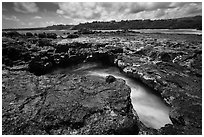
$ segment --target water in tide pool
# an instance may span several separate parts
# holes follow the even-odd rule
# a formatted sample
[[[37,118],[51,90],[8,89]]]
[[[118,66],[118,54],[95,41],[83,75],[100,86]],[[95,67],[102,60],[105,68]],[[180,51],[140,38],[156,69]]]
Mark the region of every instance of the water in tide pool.
[[[131,88],[131,100],[133,105],[134,111],[135,109],[139,117],[140,121],[148,127],[152,127],[153,128],[158,129],[162,127],[166,124],[171,124],[171,122],[169,118],[169,107],[165,105],[163,101],[157,96],[152,93],[149,88],[146,87],[142,84],[130,78],[129,78],[123,74],[115,67],[105,67],[100,64],[94,63],[85,63],[87,64],[82,64],[78,66],[76,66],[70,69],[64,69],[58,70],[58,72],[63,73],[73,73],[85,75],[90,75],[102,77],[105,77],[109,75],[112,75],[118,78],[125,80],[127,85]]]

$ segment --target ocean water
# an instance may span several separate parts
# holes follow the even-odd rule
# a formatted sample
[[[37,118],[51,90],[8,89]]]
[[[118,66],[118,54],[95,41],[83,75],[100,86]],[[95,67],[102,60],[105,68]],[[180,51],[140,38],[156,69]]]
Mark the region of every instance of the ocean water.
[[[20,33],[25,34],[26,32],[30,32],[34,34],[34,33],[38,33],[36,34],[44,32],[47,33],[56,33],[58,35],[62,36],[67,34],[68,33],[73,33],[77,31],[78,30],[33,30],[27,31],[28,30],[24,31],[17,31]]]
[[[202,31],[201,30],[191,29],[134,29],[130,31],[132,31],[142,33],[154,33],[169,34],[187,34],[202,35]],[[66,35],[66,33],[73,33],[77,31],[78,30],[34,30],[30,31],[17,31],[20,33],[24,33],[29,32],[36,33],[47,32],[45,33],[51,32],[56,33],[58,35]],[[94,30],[96,31],[109,32],[114,32],[119,30]]]
[[[131,29],[133,30],[129,29],[132,31],[142,33],[154,33],[169,34],[191,34],[198,35],[202,35],[202,31],[201,30],[191,29]],[[118,30],[98,30],[96,31],[109,32],[114,32]]]

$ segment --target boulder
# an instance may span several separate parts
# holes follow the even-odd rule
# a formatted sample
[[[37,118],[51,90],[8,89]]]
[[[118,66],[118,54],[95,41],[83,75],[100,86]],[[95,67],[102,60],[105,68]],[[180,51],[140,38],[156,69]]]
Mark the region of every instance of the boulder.
[[[46,33],[46,37],[48,38],[55,39],[57,38],[57,34],[55,33]]]
[[[26,34],[26,37],[33,37],[34,35],[30,32],[26,32],[25,36]]]
[[[34,58],[29,62],[28,69],[30,72],[35,74],[36,75],[41,75],[45,74],[50,71],[51,71],[54,66],[53,62],[55,61],[51,60],[51,58],[49,58],[46,56],[42,57],[44,56],[38,56]]]
[[[40,38],[42,39],[39,39],[36,45],[37,46],[42,47],[49,46],[53,46],[52,41],[50,39],[44,38]]]
[[[107,83],[111,83],[115,81],[116,79],[114,76],[110,75],[106,77],[106,81]]]
[[[68,44],[58,44],[56,47],[55,53],[56,51],[56,53],[60,53],[64,52],[64,53],[68,52],[68,51],[70,47]]]
[[[73,38],[71,39],[75,38],[78,38],[80,36],[77,34],[70,34],[66,37],[69,38]]]
[[[18,61],[26,61],[26,62],[30,60],[30,53],[27,48],[26,48],[22,45],[20,45],[16,43],[11,43],[9,44],[3,43],[2,48],[2,55],[4,59],[3,58],[3,63],[5,63],[5,65],[8,65],[11,64],[9,65],[13,64],[11,65],[16,64],[13,62]],[[12,62],[14,63],[11,63]]]
[[[40,38],[46,38],[47,36],[45,32],[41,33],[39,33],[38,36]]]
[[[6,36],[9,37],[19,37],[23,35],[15,31],[8,31],[7,33],[6,31]]]

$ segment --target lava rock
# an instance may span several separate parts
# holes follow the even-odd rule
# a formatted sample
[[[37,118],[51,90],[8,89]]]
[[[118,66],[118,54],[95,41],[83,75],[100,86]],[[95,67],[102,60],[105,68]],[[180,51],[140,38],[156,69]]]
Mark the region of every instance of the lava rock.
[[[92,77],[83,77],[74,75],[64,74],[47,75],[45,76],[37,77],[32,74],[25,71],[18,71],[7,73],[4,69],[3,78],[3,87],[2,96],[3,100],[2,109],[2,134],[7,135],[48,135],[71,135],[75,134],[80,135],[80,134],[91,135],[103,135],[118,134],[123,135],[132,134],[139,134],[138,119],[132,112],[132,108],[130,96],[130,89],[123,80],[117,80],[112,84],[108,84],[100,78]]]
[[[10,31],[3,34],[6,35],[8,37],[21,37],[23,35],[15,31]]]
[[[34,35],[30,32],[28,32],[24,35],[26,35],[26,37],[33,37]]]
[[[38,33],[38,37],[41,38],[46,38],[47,36],[45,32],[41,33]]]
[[[41,75],[45,74],[50,71],[51,71],[54,66],[53,62],[55,62],[49,59],[51,58],[46,57],[48,56],[42,57],[38,56],[33,59],[31,61],[28,66],[28,70],[32,73],[34,73],[36,75]]]
[[[78,38],[80,36],[76,34],[70,34],[66,37],[69,38]]]
[[[55,52],[58,53],[64,52],[68,52],[68,51],[70,47],[66,44],[58,44],[56,47],[56,48]]]
[[[40,38],[42,39],[39,39],[36,45],[37,46],[42,47],[49,46],[53,46],[52,41],[50,39],[44,38]]]
[[[111,52],[115,54],[118,53],[123,53],[123,48],[119,47],[116,47],[111,45],[107,45],[106,44],[105,49],[107,49]]]
[[[157,94],[164,98],[165,102],[171,106],[171,108],[169,116],[173,124],[172,126],[167,126],[160,129],[157,133],[160,134],[202,134],[201,130],[202,112],[201,113],[202,103],[202,94],[201,73],[196,70],[201,70],[201,61],[198,63],[201,58],[201,54],[192,54],[192,51],[183,48],[174,50],[167,45],[166,48],[162,47],[158,45],[149,50],[148,51],[149,47],[143,47],[142,52],[135,52],[138,56],[132,55],[125,56],[119,54],[119,59],[117,64],[120,69],[127,75],[131,77],[141,81],[154,90],[155,94]],[[192,64],[197,61],[197,65],[195,68]]]
[[[23,46],[16,43],[8,43],[10,44],[3,43],[2,47],[3,63],[6,65],[11,66],[15,64],[14,62],[17,61],[29,61],[30,59],[30,53],[27,48],[26,48]]]
[[[56,39],[57,38],[57,34],[55,33],[46,33],[46,37],[49,38]]]
[[[114,76],[110,75],[106,77],[106,81],[107,83],[111,83],[115,81],[116,79]]]
[[[172,60],[172,56],[171,58],[170,54],[166,53],[162,53],[161,55],[160,53],[160,59],[165,62],[170,62]]]
[[[163,99],[165,103],[171,106],[169,117],[172,121],[172,125],[167,125],[158,130],[149,128],[142,128],[140,133],[155,134],[202,134],[202,40],[200,36],[190,35],[183,35],[153,34],[134,34],[128,35],[128,33],[105,33],[93,35],[79,36],[82,38],[73,40],[65,39],[56,43],[65,43],[63,46],[59,44],[57,45],[42,44],[38,45],[35,40],[30,40],[18,33],[8,32],[3,34],[2,43],[3,62],[8,70],[3,70],[3,77],[2,92],[3,114],[2,118],[3,124],[3,134],[130,134],[138,134],[138,125],[131,114],[131,108],[129,96],[124,96],[119,99],[117,94],[123,95],[117,89],[121,89],[119,80],[110,78],[107,82],[103,78],[99,83],[97,78],[83,77],[64,75],[60,78],[56,75],[47,78],[47,75],[38,77],[30,73],[31,72],[37,75],[45,74],[56,67],[68,66],[72,64],[88,61],[101,62],[106,65],[115,65],[128,76],[140,81],[153,90],[152,91]],[[24,71],[19,65],[28,65],[29,61],[29,72]],[[40,37],[45,38],[48,36],[44,33]],[[105,45],[97,46],[97,43],[105,43]],[[53,47],[50,51],[46,50],[51,46]],[[49,38],[53,42],[59,41]],[[12,70],[9,66],[14,66]]]

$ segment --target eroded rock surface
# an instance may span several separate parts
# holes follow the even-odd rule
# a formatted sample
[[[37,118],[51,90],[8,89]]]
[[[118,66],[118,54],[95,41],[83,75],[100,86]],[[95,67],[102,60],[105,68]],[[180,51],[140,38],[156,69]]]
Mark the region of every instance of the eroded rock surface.
[[[9,38],[3,38],[3,81],[2,85],[3,107],[3,134],[138,134],[169,134],[202,134],[202,40],[200,36],[182,35],[146,34],[116,34],[112,35],[107,33],[81,36],[74,39],[47,39],[42,41],[38,38],[22,38],[15,33]],[[44,75],[56,68],[69,66],[83,62],[88,62],[91,61],[99,61],[110,65],[114,65],[121,69],[126,75],[141,81],[149,87],[153,89],[155,93],[161,96],[166,104],[170,106],[171,110],[169,116],[173,124],[169,124],[159,130],[155,130],[138,123],[136,118],[132,115],[129,90],[124,81],[118,80],[111,82],[105,82],[105,79],[101,79],[94,77],[84,77],[73,75]],[[39,76],[34,75],[24,70],[31,72]],[[16,57],[12,56],[13,53]],[[138,129],[139,125],[140,131]]]
[[[202,66],[202,51],[200,45],[195,46],[188,43],[183,44],[177,43],[162,43],[156,42],[153,44],[148,44],[142,48],[138,50],[134,51],[130,55],[126,50],[126,55],[118,56],[116,65],[125,73],[129,76],[138,79],[147,85],[155,90],[155,93],[160,94],[167,104],[171,105],[171,110],[169,116],[173,124],[174,125],[167,125],[163,128],[158,131],[159,134],[201,134],[202,124],[202,74],[201,70]]]
[[[3,73],[3,91],[2,95],[3,103],[2,114],[3,124],[2,128],[3,134],[10,134],[14,135],[19,134],[69,134],[138,134],[139,130],[137,122],[139,120],[132,114],[132,107],[130,97],[130,88],[125,83],[125,81],[117,79],[117,80],[111,83],[107,83],[105,79],[94,77],[83,77],[76,75],[66,75],[62,74],[56,75],[47,75],[38,77],[26,71],[14,71],[10,72],[4,68]]]

